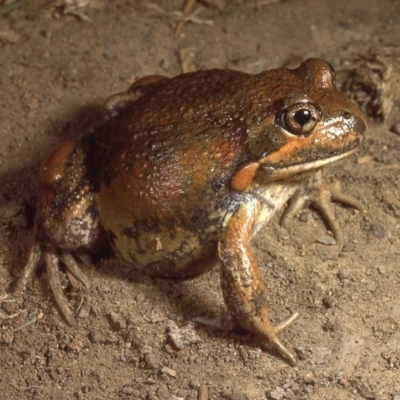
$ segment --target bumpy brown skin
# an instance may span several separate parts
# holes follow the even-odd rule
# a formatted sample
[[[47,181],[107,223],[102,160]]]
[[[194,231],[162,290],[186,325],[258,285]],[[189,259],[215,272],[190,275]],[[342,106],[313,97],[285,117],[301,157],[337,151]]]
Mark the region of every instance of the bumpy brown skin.
[[[334,88],[334,72],[328,64],[318,59],[309,59],[295,70],[277,69],[253,75],[227,70],[202,71],[181,75],[171,79],[156,76],[144,78],[133,85],[127,92],[111,97],[105,107],[112,116],[97,133],[76,142],[67,142],[55,150],[44,163],[41,174],[41,189],[35,228],[34,244],[26,267],[18,285],[22,288],[44,253],[50,282],[58,304],[69,322],[73,323],[73,315],[68,306],[58,281],[58,265],[61,260],[79,280],[89,283],[70,254],[99,248],[107,237],[117,256],[146,274],[168,277],[187,277],[203,272],[217,255],[221,261],[221,285],[229,313],[242,327],[256,333],[292,365],[296,359],[279,341],[276,334],[290,324],[297,314],[273,328],[268,315],[266,289],[250,245],[251,238],[294,194],[304,180],[312,179],[286,217],[286,223],[302,204],[308,192],[321,188],[309,200],[315,202],[329,220],[335,235],[339,238],[339,228],[329,205],[330,195],[322,185],[320,175],[312,176],[321,166],[349,155],[363,140],[367,126],[365,118],[357,106]],[[332,197],[358,207],[360,203],[337,192]]]

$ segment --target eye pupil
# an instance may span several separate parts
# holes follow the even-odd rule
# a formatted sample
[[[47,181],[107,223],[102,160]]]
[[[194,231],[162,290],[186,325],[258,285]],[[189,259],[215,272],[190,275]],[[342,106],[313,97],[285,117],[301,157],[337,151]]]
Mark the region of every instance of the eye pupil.
[[[300,126],[304,126],[311,120],[312,116],[311,112],[307,109],[301,109],[297,111],[296,111],[294,115],[294,119]]]
[[[283,109],[279,117],[280,119],[278,120],[286,131],[294,135],[301,135],[303,136],[311,133],[316,127],[321,118],[321,114],[319,110],[316,106],[311,103],[302,101],[302,102],[295,103]]]

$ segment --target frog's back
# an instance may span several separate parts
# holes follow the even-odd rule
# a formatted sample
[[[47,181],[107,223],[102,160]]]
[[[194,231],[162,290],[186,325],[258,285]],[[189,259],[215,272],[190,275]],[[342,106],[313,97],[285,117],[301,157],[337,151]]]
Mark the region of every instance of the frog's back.
[[[160,269],[159,275],[183,275],[175,272],[188,260],[200,260],[216,254],[216,244],[222,230],[222,221],[230,206],[232,192],[229,185],[232,176],[239,165],[246,161],[247,153],[243,151],[247,137],[248,127],[240,113],[215,111],[215,97],[198,101],[199,93],[195,89],[209,77],[209,73],[199,74],[187,77],[192,84],[186,91],[179,85],[161,84],[156,90],[128,107],[122,114],[107,124],[99,134],[98,141],[101,157],[99,207],[102,221],[114,248],[124,260],[145,268]],[[211,79],[210,85],[216,85],[220,88],[229,83],[225,73],[218,80]],[[245,74],[231,71],[233,81]],[[198,273],[195,267],[190,267],[190,274]],[[216,90],[209,86],[210,93]]]

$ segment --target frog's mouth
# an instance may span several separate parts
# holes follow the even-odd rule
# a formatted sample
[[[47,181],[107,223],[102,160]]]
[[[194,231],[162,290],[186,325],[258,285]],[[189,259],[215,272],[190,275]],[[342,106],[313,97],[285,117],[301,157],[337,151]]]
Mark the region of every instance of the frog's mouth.
[[[282,166],[278,164],[277,166],[265,165],[270,161],[269,157],[262,159],[258,162],[254,162],[246,165],[235,174],[231,181],[230,185],[232,189],[240,192],[246,189],[252,180],[257,176],[265,183],[293,178],[302,173],[317,169],[323,166],[342,159],[349,156],[354,153],[355,149],[330,157],[313,160],[309,162]]]
[[[266,175],[265,177],[268,182],[287,179],[287,178],[312,170],[320,168],[328,164],[335,162],[344,158],[348,157],[354,153],[355,149],[327,158],[315,160],[309,162],[284,166],[280,166],[274,167],[269,165],[265,165],[265,159],[259,162],[260,166]]]

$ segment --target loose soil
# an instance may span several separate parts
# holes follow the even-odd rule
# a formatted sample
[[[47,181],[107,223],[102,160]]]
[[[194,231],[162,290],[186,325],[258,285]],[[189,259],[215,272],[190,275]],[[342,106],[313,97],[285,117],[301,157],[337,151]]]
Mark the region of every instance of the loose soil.
[[[224,310],[217,267],[197,278],[184,281],[146,278],[116,260],[108,251],[97,255],[86,271],[91,281],[90,289],[73,288],[65,275],[66,293],[79,323],[70,328],[60,316],[51,294],[44,269],[40,267],[23,294],[15,295],[9,290],[10,284],[20,273],[25,262],[32,237],[32,225],[37,197],[38,170],[42,160],[57,143],[83,135],[98,125],[106,97],[124,90],[136,79],[149,74],[174,75],[191,69],[228,68],[254,72],[283,65],[294,66],[307,57],[323,57],[339,71],[349,70],[357,58],[386,46],[400,44],[400,2],[396,0],[287,0],[268,4],[264,1],[215,1],[195,3],[197,22],[186,22],[178,35],[173,32],[175,21],[167,12],[181,10],[183,1],[150,1],[118,0],[59,2],[31,0],[0,17],[0,236],[0,399],[228,399],[232,400],[257,399],[353,399],[398,400],[400,396],[400,221],[400,115],[396,103],[386,121],[372,121],[367,142],[352,157],[326,169],[325,173],[341,182],[342,190],[359,198],[366,207],[362,212],[336,204],[335,211],[343,230],[344,244],[338,247],[317,212],[306,210],[293,223],[289,232],[280,227],[278,217],[254,239],[254,248],[265,278],[273,321],[278,321],[297,310],[302,317],[279,336],[297,355],[300,363],[294,369],[260,347],[256,339],[245,331],[215,332],[199,324],[187,327],[190,343],[177,350],[171,343],[171,330],[179,331],[199,315],[216,316]]]

